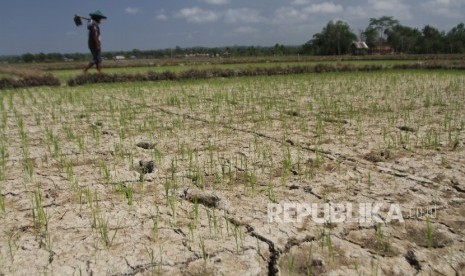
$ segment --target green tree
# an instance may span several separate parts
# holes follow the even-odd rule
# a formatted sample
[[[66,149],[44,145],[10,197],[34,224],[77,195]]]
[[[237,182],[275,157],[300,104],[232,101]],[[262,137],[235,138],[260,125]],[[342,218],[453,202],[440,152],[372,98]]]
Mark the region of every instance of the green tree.
[[[35,57],[34,55],[30,53],[25,53],[27,54],[23,54],[21,60],[22,58],[23,62],[27,63],[31,63],[31,62],[35,61]]]
[[[306,44],[310,44],[313,52],[318,55],[340,55],[348,53],[350,49],[352,43],[357,37],[352,31],[350,27],[346,22],[340,21],[335,22],[331,21],[324,28],[321,32],[314,35],[312,40]],[[304,48],[308,48],[308,46],[304,46]]]
[[[367,45],[371,48],[372,48],[378,44],[379,42],[379,37],[378,32],[374,27],[370,26],[368,26],[362,34]]]
[[[395,26],[399,25],[399,21],[390,16],[383,16],[379,18],[370,18],[369,23],[367,30],[371,32],[375,29],[378,34],[377,41],[375,41],[375,44],[381,44],[385,43],[388,39],[388,33],[392,31],[392,30]]]
[[[402,53],[416,53],[418,44],[421,39],[421,33],[417,29],[406,26],[399,25],[395,25],[390,29],[386,32],[387,36],[387,41],[395,50],[395,52]]]
[[[422,31],[422,36],[419,40],[419,45],[418,49],[420,54],[436,54],[444,52],[445,38],[445,34],[437,29],[427,24]]]
[[[451,29],[447,34],[445,38],[447,50],[448,53],[465,53],[465,27],[464,23],[461,23]]]

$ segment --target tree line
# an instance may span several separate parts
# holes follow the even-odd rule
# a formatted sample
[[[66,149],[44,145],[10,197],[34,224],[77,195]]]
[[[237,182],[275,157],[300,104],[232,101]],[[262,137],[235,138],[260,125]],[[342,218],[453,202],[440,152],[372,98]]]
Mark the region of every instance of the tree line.
[[[331,21],[318,33],[313,35],[313,38],[302,46],[302,52],[306,54],[321,55],[341,55],[350,53],[352,43],[357,40],[366,42],[367,46],[371,49],[381,46],[387,46],[392,48],[393,52],[401,54],[460,54],[465,53],[465,27],[464,23],[460,23],[447,32],[439,30],[431,25],[427,25],[420,29],[405,26],[400,24],[398,20],[388,16],[384,16],[379,18],[371,18],[369,24],[365,30],[361,31],[359,37],[354,33],[346,22],[340,21],[335,22]]]
[[[391,47],[395,53],[404,54],[460,54],[465,53],[465,23],[460,23],[447,32],[439,30],[431,25],[427,25],[420,29],[402,25],[399,21],[389,16],[384,16],[379,18],[370,18],[368,26],[357,35],[351,28],[349,24],[343,21],[329,21],[325,27],[318,33],[314,34],[312,38],[303,45],[293,46],[277,44],[268,47],[262,46],[237,46],[208,48],[204,47],[197,47],[183,48],[179,47],[155,50],[139,50],[106,52],[102,54],[103,58],[111,59],[118,55],[136,59],[165,58],[173,58],[199,54],[211,57],[227,57],[232,56],[237,57],[295,55],[343,55],[351,53],[351,46],[354,41],[364,41],[370,49],[385,45]],[[0,62],[22,62],[26,63],[37,62],[78,61],[88,60],[91,55],[80,53],[70,53],[66,54],[56,53],[41,53],[35,54],[27,53],[19,56],[0,56]]]
[[[204,47],[196,47],[182,48],[178,46],[174,48],[151,50],[144,50],[134,49],[130,51],[106,51],[102,53],[102,59],[113,59],[117,56],[123,56],[127,59],[146,59],[169,58],[176,58],[190,56],[195,56],[198,54],[203,57],[246,57],[269,56],[295,55],[302,54],[300,46],[292,46],[276,44],[273,46],[239,46],[217,47],[212,48]],[[69,53],[65,54],[57,53],[37,53],[39,54],[26,53],[26,54],[15,56],[0,56],[0,62],[23,63],[43,62],[74,61],[84,61],[91,58],[90,54],[86,53]]]

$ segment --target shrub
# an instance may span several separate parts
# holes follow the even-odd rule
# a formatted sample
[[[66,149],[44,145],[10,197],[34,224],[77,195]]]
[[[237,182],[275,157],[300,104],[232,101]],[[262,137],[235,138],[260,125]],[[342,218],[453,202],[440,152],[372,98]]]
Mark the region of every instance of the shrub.
[[[0,79],[0,89],[10,89],[30,87],[43,86],[60,86],[61,84],[58,78],[48,74],[46,75],[34,75],[24,76],[20,78],[16,79],[10,78],[4,78]]]
[[[318,73],[338,72],[375,71],[390,69],[465,69],[465,62],[459,62],[454,63],[437,61],[430,61],[426,63],[401,64],[390,66],[375,64],[370,65],[338,64],[318,64],[314,66],[306,65],[308,66],[289,66],[285,67],[281,66],[267,67],[251,67],[232,69],[223,69],[219,68],[205,69],[192,69],[177,73],[167,71],[159,73],[155,72],[149,72],[145,74],[104,74],[100,76],[96,74],[82,75],[69,80],[67,84],[71,86],[89,83],[104,83],[127,82],[150,81],[175,80],[192,79],[224,78],[248,76],[267,76],[291,74]]]

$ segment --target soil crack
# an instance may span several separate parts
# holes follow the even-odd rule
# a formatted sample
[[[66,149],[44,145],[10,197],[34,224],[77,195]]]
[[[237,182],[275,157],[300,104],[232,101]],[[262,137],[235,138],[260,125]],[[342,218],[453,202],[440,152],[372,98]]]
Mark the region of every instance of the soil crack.
[[[405,256],[404,256],[407,261],[412,267],[416,269],[417,273],[421,270],[421,266],[417,259],[413,250],[409,250]]]
[[[270,276],[279,275],[279,269],[277,265],[277,264],[280,254],[279,250],[275,247],[275,245],[272,241],[265,237],[257,233],[252,226],[248,225],[245,225],[248,234],[253,237],[259,240],[268,244],[270,254],[270,258],[268,262],[268,275]]]

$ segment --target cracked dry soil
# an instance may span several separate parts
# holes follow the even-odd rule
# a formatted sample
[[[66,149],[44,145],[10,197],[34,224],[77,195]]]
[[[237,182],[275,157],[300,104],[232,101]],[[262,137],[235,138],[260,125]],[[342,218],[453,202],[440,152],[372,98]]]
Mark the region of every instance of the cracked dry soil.
[[[29,89],[1,92],[1,191],[0,275],[50,274],[55,275],[396,275],[465,275],[465,189],[464,130],[465,76],[454,72],[417,72],[410,74],[387,72],[266,77],[185,82]],[[282,221],[269,221],[269,207],[298,206],[318,203],[320,216],[325,204],[342,204],[383,203],[378,213],[384,221],[351,221],[318,223],[310,214],[297,220],[292,207],[286,221],[283,213],[277,215]],[[400,207],[403,220],[385,221],[392,203]]]

